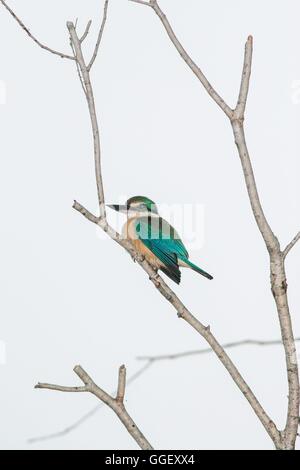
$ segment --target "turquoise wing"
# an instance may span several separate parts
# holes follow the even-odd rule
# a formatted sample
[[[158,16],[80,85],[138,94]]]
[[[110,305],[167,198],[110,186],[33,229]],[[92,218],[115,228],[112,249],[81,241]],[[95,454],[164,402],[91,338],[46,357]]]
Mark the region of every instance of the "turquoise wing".
[[[145,245],[165,266],[160,269],[175,282],[179,285],[181,276],[178,264],[178,258],[188,258],[188,253],[176,230],[166,221],[160,217],[152,217],[151,216],[138,218],[135,223],[135,227],[137,236]]]

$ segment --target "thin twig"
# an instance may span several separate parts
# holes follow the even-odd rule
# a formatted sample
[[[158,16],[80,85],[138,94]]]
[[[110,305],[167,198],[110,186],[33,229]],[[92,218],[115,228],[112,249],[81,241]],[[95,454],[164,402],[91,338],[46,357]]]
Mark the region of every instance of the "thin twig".
[[[86,386],[73,386],[75,387],[67,386],[63,386],[52,384],[46,383],[42,383],[38,382],[35,386],[34,388],[39,389],[46,389],[64,392],[87,392],[89,391]]]
[[[47,51],[62,58],[73,60],[75,60],[75,58],[74,57],[55,50],[47,46],[39,41],[29,30],[25,25],[14,12],[6,3],[4,0],[0,0],[2,4],[10,14],[27,34],[38,46]]]
[[[67,387],[45,383],[38,383],[34,388],[42,389],[46,389],[67,392],[90,392],[113,410],[126,428],[129,433],[137,443],[142,450],[149,450],[153,449],[151,445],[139,429],[126,410],[123,401],[114,398],[94,383],[92,379],[81,366],[78,365],[74,367],[74,371],[84,384],[84,387]],[[119,381],[121,393],[125,394],[125,383],[126,371],[125,366],[121,366],[119,370]]]
[[[93,65],[98,53],[100,44],[102,39],[104,29],[107,17],[107,13],[109,0],[105,0],[103,15],[101,25],[100,27],[98,36],[93,54],[91,59],[88,65],[87,66],[87,70],[90,71],[92,66]]]
[[[289,252],[300,239],[300,232],[297,233],[297,234],[292,240],[286,247],[283,251],[283,257],[285,258]]]
[[[84,33],[80,39],[80,43],[82,43],[84,41],[88,34],[92,23],[92,20],[89,20],[88,22],[85,30]]]
[[[186,351],[179,353],[168,354],[164,355],[144,356],[139,356],[136,358],[137,360],[150,361],[154,362],[164,360],[173,360],[198,355],[210,353],[212,352],[212,348],[202,348],[204,349],[196,350]],[[225,343],[221,345],[225,349],[234,348],[236,347],[248,345],[263,346],[282,345],[282,339],[276,340],[257,340],[248,339],[244,340]],[[300,337],[294,339],[296,342],[300,341]]]
[[[126,382],[126,369],[124,365],[122,365],[119,370],[118,386],[117,390],[116,399],[119,403],[123,403],[124,401],[125,392]]]
[[[90,221],[96,224],[99,222],[99,217],[94,216],[94,215],[83,206],[75,200],[72,207]]]
[[[246,106],[248,96],[252,65],[253,47],[253,37],[249,36],[247,41],[245,45],[244,62],[241,82],[240,84],[240,88],[238,100],[235,110],[233,118],[238,119],[243,119],[244,117]]]
[[[129,1],[140,4],[145,5],[150,7],[151,6],[151,2],[149,0],[149,2],[142,0],[129,0]]]

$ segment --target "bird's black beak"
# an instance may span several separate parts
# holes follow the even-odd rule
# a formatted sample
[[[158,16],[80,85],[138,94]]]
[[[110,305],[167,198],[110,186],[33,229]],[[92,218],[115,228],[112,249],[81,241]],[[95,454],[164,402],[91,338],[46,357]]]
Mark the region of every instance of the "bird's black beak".
[[[111,204],[113,205],[108,205],[106,206],[116,211],[124,213],[127,213],[128,209],[127,205],[121,205]]]

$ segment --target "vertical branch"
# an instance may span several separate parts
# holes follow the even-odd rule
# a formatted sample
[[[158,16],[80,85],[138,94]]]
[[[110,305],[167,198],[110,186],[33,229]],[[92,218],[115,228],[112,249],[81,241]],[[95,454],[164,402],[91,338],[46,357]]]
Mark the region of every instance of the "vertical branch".
[[[281,252],[270,255],[271,287],[275,302],[278,314],[283,344],[285,352],[286,366],[288,382],[288,407],[286,424],[282,434],[286,449],[294,449],[299,423],[299,405],[300,401],[299,378],[297,356],[296,348],[291,317],[289,309],[287,293],[287,282],[284,263],[284,258]]]
[[[251,71],[252,67],[253,47],[253,37],[249,36],[245,45],[244,60],[242,75],[238,100],[235,110],[236,119],[237,118],[243,119],[246,107],[247,102],[250,83]]]
[[[119,369],[118,385],[116,399],[117,402],[122,403],[124,402],[125,391],[126,383],[126,369],[124,365],[121,365]]]
[[[299,410],[300,396],[299,379],[296,348],[288,302],[287,293],[287,283],[284,262],[286,251],[281,251],[280,245],[267,220],[261,205],[253,170],[247,146],[244,128],[244,116],[248,94],[252,60],[253,40],[251,36],[247,40],[245,50],[244,63],[239,96],[237,104],[231,122],[235,140],[241,162],[246,185],[250,202],[255,219],[263,238],[270,257],[270,274],[271,290],[275,300],[278,315],[285,355],[289,394],[288,395],[288,406],[286,424],[282,434],[284,448],[289,449],[294,449],[296,440],[299,420]]]
[[[101,153],[99,129],[95,105],[93,90],[91,83],[89,71],[82,52],[81,42],[78,36],[73,22],[67,22],[67,27],[70,34],[70,39],[75,52],[76,60],[80,69],[86,93],[85,94],[88,106],[93,133],[94,151],[95,173],[99,207],[100,211],[100,218],[105,218],[106,213],[105,210],[105,202],[101,168]]]
[[[259,229],[264,240],[269,253],[280,250],[279,244],[267,220],[262,207],[259,196],[245,136],[244,127],[245,112],[249,89],[252,64],[253,48],[253,40],[252,36],[249,36],[245,45],[244,61],[238,101],[231,120],[232,127],[236,145],[241,162],[249,199],[256,222]]]
[[[276,252],[274,251],[280,252],[280,248],[279,243],[270,226],[266,218],[259,198],[258,191],[254,174],[246,141],[243,120],[244,119],[239,117],[232,120],[231,122],[234,136],[235,143],[237,147],[243,171],[246,186],[253,214],[260,232],[263,238],[269,253]]]
[[[102,38],[104,30],[105,24],[107,19],[108,1],[110,0],[105,0],[103,15],[102,22],[100,27],[98,36],[93,54],[91,59],[87,67],[87,70],[90,71],[91,67],[92,67],[97,56],[100,45]]]

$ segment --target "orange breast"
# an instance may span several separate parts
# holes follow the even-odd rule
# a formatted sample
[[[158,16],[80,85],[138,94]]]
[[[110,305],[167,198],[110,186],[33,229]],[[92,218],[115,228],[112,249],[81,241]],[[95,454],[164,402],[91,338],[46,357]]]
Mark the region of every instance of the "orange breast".
[[[164,265],[145,245],[141,240],[137,238],[137,235],[134,226],[135,219],[130,218],[123,228],[123,237],[129,239],[134,246],[137,252],[144,256],[151,265],[157,269]]]

